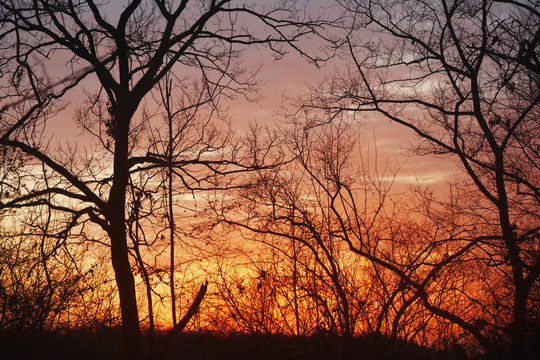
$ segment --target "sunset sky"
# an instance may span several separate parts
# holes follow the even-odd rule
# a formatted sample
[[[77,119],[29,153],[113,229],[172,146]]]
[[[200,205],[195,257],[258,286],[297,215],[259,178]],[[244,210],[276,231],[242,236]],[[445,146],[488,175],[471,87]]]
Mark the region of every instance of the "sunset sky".
[[[222,101],[237,131],[241,133],[249,123],[265,124],[271,128],[278,126],[284,121],[283,114],[284,105],[289,112],[294,109],[292,102],[310,92],[310,87],[316,87],[325,80],[350,65],[346,58],[334,58],[317,66],[309,62],[295,51],[291,51],[281,59],[275,60],[268,49],[259,49],[246,49],[241,59],[242,64],[250,71],[259,67],[258,77],[262,83],[259,89],[259,101],[251,102],[240,96],[231,101]],[[374,113],[357,115],[360,121],[355,127],[359,134],[358,143],[365,156],[370,155],[372,162],[376,153],[380,170],[387,167],[391,170],[387,175],[399,168],[395,180],[396,184],[408,185],[415,184],[436,185],[442,182],[456,171],[456,163],[451,160],[441,160],[441,157],[415,155],[411,150],[417,140],[413,132],[401,126],[397,125]],[[67,104],[68,111],[53,119],[49,125],[55,138],[62,142],[76,138],[81,132],[72,121],[65,121],[65,116],[73,113],[74,109],[84,100],[86,95],[77,88]],[[68,71],[64,63],[52,61],[47,66],[48,71],[59,75]],[[316,48],[323,45],[322,41],[309,40],[309,48],[316,53]],[[95,90],[91,81],[86,80],[85,90]],[[79,145],[86,143],[80,137]]]
[[[264,82],[260,88],[260,102],[251,103],[240,97],[229,103],[221,102],[226,106],[233,123],[241,132],[249,122],[272,126],[283,121],[283,117],[279,113],[284,105],[291,110],[290,100],[309,93],[309,86],[316,86],[326,78],[350,66],[350,59],[338,56],[317,67],[299,55],[296,51],[289,49],[289,53],[277,62],[266,47],[253,48],[245,49],[241,62],[248,70],[253,70],[262,65],[258,77]],[[392,169],[401,168],[396,177],[396,183],[409,184],[436,184],[455,172],[455,163],[430,156],[414,156],[409,150],[417,140],[412,132],[372,113],[360,115],[361,121],[359,143],[365,154],[374,154],[376,144],[379,167],[383,168],[388,165]],[[81,133],[72,121],[65,121],[66,112],[49,123],[54,135],[61,143],[71,139]],[[69,69],[59,55],[44,65],[50,75],[60,77],[68,74]],[[310,54],[320,54],[319,47],[325,46],[321,40],[311,38],[303,40],[298,44]],[[336,17],[334,9],[327,6],[325,1],[311,1],[307,11],[324,12],[330,17]],[[68,104],[69,114],[87,97],[79,88],[74,91]],[[124,2],[112,2],[107,11],[108,18],[114,23]],[[91,92],[96,90],[90,80],[85,80],[85,88]],[[328,32],[335,31],[329,27]],[[365,36],[373,37],[373,33]],[[376,37],[374,41],[382,41]]]
[[[318,68],[314,64],[309,63],[298,54],[293,51],[278,61],[274,61],[267,51],[248,51],[244,58],[246,65],[263,64],[259,76],[264,82],[260,89],[261,101],[257,103],[251,103],[240,98],[232,102],[229,106],[229,111],[234,123],[244,125],[250,122],[263,123],[271,126],[284,120],[279,113],[284,105],[291,109],[295,107],[289,104],[291,99],[295,99],[309,93],[309,87],[315,87],[329,77],[350,65],[345,59],[332,59]],[[380,170],[387,166],[391,169],[401,168],[396,175],[396,184],[419,184],[432,185],[439,184],[456,172],[457,166],[454,160],[446,159],[440,157],[415,155],[411,149],[415,146],[417,139],[412,131],[389,121],[374,113],[359,115],[360,124],[356,127],[359,133],[358,143],[364,154],[374,157],[376,147]]]
[[[0,348],[5,333],[87,332],[92,338],[96,329],[123,328],[121,345],[126,359],[138,360],[146,347],[151,358],[161,358],[157,336],[169,336],[169,350],[183,332],[279,335],[299,339],[339,337],[345,360],[356,337],[373,334],[395,343],[397,339],[457,355],[486,353],[491,357],[525,358],[540,329],[540,185],[540,81],[540,4],[536,1],[268,0],[164,0],[0,1],[0,303]]]

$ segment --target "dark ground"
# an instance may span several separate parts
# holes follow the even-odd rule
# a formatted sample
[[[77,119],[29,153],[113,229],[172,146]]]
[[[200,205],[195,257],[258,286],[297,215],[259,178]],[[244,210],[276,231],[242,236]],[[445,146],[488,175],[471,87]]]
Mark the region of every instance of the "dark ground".
[[[169,359],[196,360],[216,359],[225,360],[307,360],[344,359],[344,346],[342,338],[327,336],[297,337],[288,337],[277,335],[237,335],[225,337],[210,334],[192,333],[179,336],[173,348],[164,356],[159,358],[165,360]],[[75,359],[79,360],[94,359],[112,360],[121,359],[121,337],[118,329],[103,329],[93,332],[83,331],[68,333],[21,334],[0,334],[0,359],[13,360]],[[450,352],[435,351],[402,341],[391,342],[382,336],[366,336],[359,338],[355,338],[349,348],[352,360],[392,360],[449,360],[466,359],[465,354],[458,350]],[[164,340],[166,335],[158,335],[154,341],[156,349]],[[145,338],[145,356],[150,353],[150,342]]]

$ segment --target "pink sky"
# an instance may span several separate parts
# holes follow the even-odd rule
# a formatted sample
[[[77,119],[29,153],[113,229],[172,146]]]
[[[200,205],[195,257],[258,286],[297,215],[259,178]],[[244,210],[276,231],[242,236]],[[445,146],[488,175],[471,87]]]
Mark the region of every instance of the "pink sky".
[[[271,125],[282,120],[274,113],[280,109],[283,98],[295,98],[307,93],[309,85],[318,85],[326,76],[330,76],[338,69],[346,65],[344,61],[333,60],[321,68],[307,62],[294,52],[279,61],[275,62],[270,58],[264,59],[252,56],[247,59],[247,62],[264,63],[259,76],[266,82],[261,88],[263,99],[260,103],[249,103],[245,100],[239,99],[230,104],[229,111],[235,123],[244,124],[251,122],[263,123]],[[417,183],[434,184],[447,178],[456,171],[456,163],[438,156],[413,156],[410,150],[416,141],[416,137],[412,131],[370,112],[370,116],[361,121],[359,144],[363,150],[374,154],[374,147],[377,146],[377,155],[380,169],[387,164],[391,168],[401,167],[395,181],[401,183],[412,184]],[[265,55],[261,51],[259,55]]]
[[[330,76],[338,69],[346,66],[344,59],[334,59],[326,64],[321,69],[309,63],[293,50],[281,60],[275,62],[268,49],[247,49],[243,58],[244,64],[249,68],[256,68],[259,64],[263,66],[258,76],[265,82],[260,89],[262,100],[258,103],[250,103],[240,98],[228,104],[229,112],[234,124],[243,129],[249,122],[263,123],[272,126],[281,120],[275,113],[279,110],[284,96],[294,98],[308,92],[308,85],[316,85],[323,80],[325,76]],[[384,167],[387,163],[391,168],[400,163],[401,168],[396,180],[401,183],[413,183],[417,181],[427,183],[433,183],[442,180],[455,171],[455,166],[452,162],[425,156],[413,156],[408,158],[404,155],[415,140],[412,132],[400,126],[391,123],[384,119],[372,117],[363,121],[360,140],[362,148],[369,149],[373,154],[373,148],[377,143],[377,150],[379,166]],[[52,124],[55,135],[60,141],[71,138],[79,133],[72,121],[66,122],[64,116],[71,116],[65,113]],[[59,61],[53,61],[47,65],[47,71],[60,74],[67,71],[66,65]],[[72,99],[69,106],[71,111],[85,96],[79,92]],[[310,49],[315,49],[321,44],[311,40],[308,45]],[[114,10],[108,14],[114,17]]]

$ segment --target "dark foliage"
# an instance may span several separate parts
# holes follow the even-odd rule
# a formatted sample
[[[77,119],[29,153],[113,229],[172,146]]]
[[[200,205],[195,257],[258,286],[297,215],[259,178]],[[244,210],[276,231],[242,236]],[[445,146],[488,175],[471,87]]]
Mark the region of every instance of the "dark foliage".
[[[338,336],[318,335],[307,337],[291,337],[267,334],[243,334],[224,336],[207,333],[188,333],[179,335],[173,348],[163,359],[200,360],[204,359],[265,360],[277,359],[282,360],[305,360],[330,359],[337,360],[346,358],[344,352],[346,346],[343,338]],[[117,328],[105,328],[91,331],[84,330],[68,332],[16,333],[4,333],[0,335],[0,353],[5,360],[69,359],[98,359],[103,360],[121,358],[122,350],[121,331]],[[466,359],[464,352],[460,349],[441,351],[426,348],[404,341],[392,341],[385,337],[374,335],[366,335],[352,340],[350,347],[350,359],[377,360],[391,359],[438,360]],[[144,343],[146,358],[151,359],[160,344],[165,342],[166,337],[163,333],[156,336],[152,349],[148,338]]]

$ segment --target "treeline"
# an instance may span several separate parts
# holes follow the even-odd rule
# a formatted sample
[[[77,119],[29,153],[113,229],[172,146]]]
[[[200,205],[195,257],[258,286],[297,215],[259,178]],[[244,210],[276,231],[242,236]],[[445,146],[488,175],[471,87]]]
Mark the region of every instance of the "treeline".
[[[275,334],[240,334],[224,336],[207,332],[201,333],[185,333],[180,335],[169,352],[159,358],[164,359],[176,359],[180,358],[188,360],[203,359],[243,360],[252,359],[266,360],[281,359],[287,360],[318,359],[345,359],[344,353],[343,338],[332,336],[289,337]],[[70,359],[119,359],[122,353],[122,336],[119,328],[103,328],[91,333],[84,331],[72,331],[68,333],[54,332],[46,332],[39,336],[35,334],[15,335],[0,338],[0,346],[5,360],[12,359],[29,360],[49,358]],[[359,337],[353,340],[350,349],[353,355],[347,358],[360,359],[391,359],[396,358],[426,360],[467,359],[463,351],[438,351],[402,341],[391,342],[388,338],[373,335]],[[152,341],[155,347],[160,345],[166,336],[159,332]],[[148,353],[151,343],[147,336],[143,336],[143,349]]]

